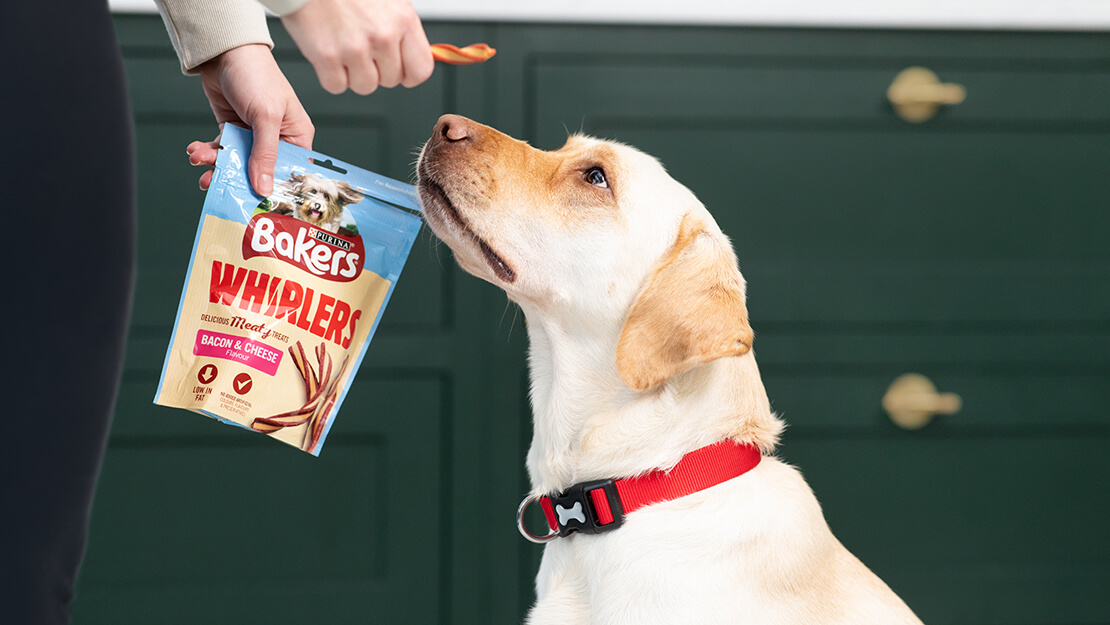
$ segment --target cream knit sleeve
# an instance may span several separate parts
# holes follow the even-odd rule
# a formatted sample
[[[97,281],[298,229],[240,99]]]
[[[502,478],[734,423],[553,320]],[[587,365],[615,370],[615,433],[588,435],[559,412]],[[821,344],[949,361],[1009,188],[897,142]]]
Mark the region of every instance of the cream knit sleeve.
[[[308,2],[308,0],[259,0],[263,5],[275,14],[279,16],[283,16],[295,11]]]
[[[156,0],[158,6],[172,43],[180,61],[183,73],[196,75],[198,66],[228,50],[245,44],[264,44],[272,48],[273,43],[268,30],[263,6],[254,0]]]

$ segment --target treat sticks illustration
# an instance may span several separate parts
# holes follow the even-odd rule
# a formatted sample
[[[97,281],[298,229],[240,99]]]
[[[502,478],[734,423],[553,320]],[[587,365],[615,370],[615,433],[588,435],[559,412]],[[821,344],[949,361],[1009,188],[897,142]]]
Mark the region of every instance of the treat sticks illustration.
[[[314,351],[316,367],[310,361],[301,342],[297,343],[289,348],[291,359],[302,377],[306,394],[306,403],[298,409],[272,416],[255,418],[251,424],[251,428],[264,433],[271,434],[285,428],[308,425],[301,448],[311,453],[318,444],[337,399],[340,380],[345,373],[349,360],[349,355],[345,356],[337,371],[333,372],[334,363],[331,355],[327,353],[326,342],[322,342]]]

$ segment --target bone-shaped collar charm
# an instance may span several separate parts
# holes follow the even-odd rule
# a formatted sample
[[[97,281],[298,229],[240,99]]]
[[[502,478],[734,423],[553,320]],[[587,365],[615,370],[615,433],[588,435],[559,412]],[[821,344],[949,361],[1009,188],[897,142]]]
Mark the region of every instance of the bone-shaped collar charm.
[[[555,510],[558,516],[559,525],[566,526],[568,520],[575,520],[580,524],[585,524],[586,520],[585,515],[583,511],[582,502],[576,502],[570,509],[566,508],[560,504],[555,506]]]

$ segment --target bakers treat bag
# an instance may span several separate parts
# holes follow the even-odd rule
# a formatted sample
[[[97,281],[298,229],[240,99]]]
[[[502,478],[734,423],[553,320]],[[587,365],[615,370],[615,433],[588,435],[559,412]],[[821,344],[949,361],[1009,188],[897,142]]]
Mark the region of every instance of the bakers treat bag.
[[[252,140],[251,132],[226,123],[214,174],[205,201],[179,308],[155,400],[155,404],[187,409],[276,438],[317,456],[371,341],[422,222],[414,188],[285,142],[279,148],[273,195],[265,199],[253,193],[246,171]]]

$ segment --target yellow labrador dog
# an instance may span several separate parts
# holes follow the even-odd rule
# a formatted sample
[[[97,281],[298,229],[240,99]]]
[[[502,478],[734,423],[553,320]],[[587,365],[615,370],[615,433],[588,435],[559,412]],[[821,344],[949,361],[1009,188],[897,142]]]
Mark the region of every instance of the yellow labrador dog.
[[[547,153],[463,117],[443,116],[422,151],[418,165],[420,195],[430,227],[450,246],[463,269],[504,289],[526,315],[535,431],[527,462],[535,494],[524,502],[542,505],[551,532],[530,538],[547,542],[537,581],[538,601],[527,618],[530,625],[898,624],[921,623],[904,603],[832,535],[816,499],[798,471],[771,456],[783,426],[771,410],[754,358],[744,285],[731,244],[693,193],[670,177],[655,159],[624,145],[575,135],[560,149]]]

